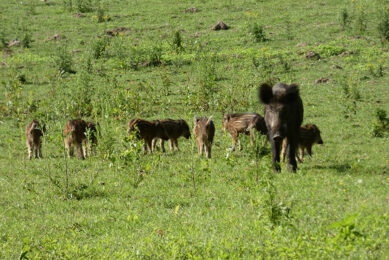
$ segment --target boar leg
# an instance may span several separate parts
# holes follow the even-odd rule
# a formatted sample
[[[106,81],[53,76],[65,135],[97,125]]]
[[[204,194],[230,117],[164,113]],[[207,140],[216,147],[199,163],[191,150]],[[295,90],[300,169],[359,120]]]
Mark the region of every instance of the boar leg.
[[[28,159],[31,160],[32,159],[33,151],[32,145],[28,142],[27,141],[28,151]]]
[[[33,147],[33,151],[34,151],[35,158],[38,158],[38,154],[37,147],[34,143]]]
[[[160,143],[161,149],[164,154],[165,152],[164,140],[162,139],[161,138]]]
[[[156,149],[157,138],[154,138],[152,141],[152,150],[155,151]]]
[[[304,148],[301,146],[299,146],[298,151],[296,153],[296,159],[297,159],[299,163],[303,163],[304,152]]]
[[[39,158],[40,158],[44,157],[42,155],[42,143],[39,143],[38,146],[38,154]]]
[[[143,153],[144,155],[147,154],[148,148],[147,147],[147,143],[145,139],[143,149]]]
[[[88,146],[88,144],[86,140],[84,141],[83,142],[82,149],[84,158],[87,158],[88,150],[87,152]]]
[[[196,138],[196,142],[198,147],[198,154],[201,155],[203,151],[203,142],[197,139]]]
[[[295,139],[291,138],[287,138],[289,139],[288,152],[287,150],[288,160],[288,171],[291,171],[296,172],[297,168],[296,155],[296,144]]]
[[[150,154],[152,153],[152,139],[147,139],[146,144],[147,142],[147,149]]]
[[[307,146],[307,151],[309,158],[312,158],[312,146],[310,145]]]
[[[178,151],[179,151],[178,143],[178,139],[173,139],[173,144],[177,152]]]
[[[269,138],[270,140],[271,145],[272,149],[272,153],[273,169],[278,172],[281,170],[280,165],[280,155],[281,145],[281,141],[275,141],[271,138]]]
[[[250,139],[250,143],[253,147],[254,143],[254,138],[253,129],[251,129],[249,131]]]
[[[170,150],[173,151],[174,149],[174,144],[173,139],[169,139]]]
[[[76,147],[77,149],[77,157],[80,159],[85,159],[83,153],[82,143],[77,143]]]
[[[287,140],[286,138],[283,140],[281,152],[283,160],[281,161],[285,162],[286,157],[287,145]]]
[[[304,147],[302,146],[299,147],[300,157],[298,157],[299,162],[302,163],[304,159]]]
[[[236,144],[238,136],[237,132],[232,132],[234,133],[230,133],[230,134],[232,138],[233,145],[232,147],[232,151],[235,151],[236,147]]]
[[[207,144],[205,147],[206,155],[207,158],[211,158],[211,144]]]

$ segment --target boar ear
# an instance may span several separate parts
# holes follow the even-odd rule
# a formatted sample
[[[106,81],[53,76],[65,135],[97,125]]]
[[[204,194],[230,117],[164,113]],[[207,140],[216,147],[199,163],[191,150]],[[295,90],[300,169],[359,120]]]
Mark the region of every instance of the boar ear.
[[[299,89],[297,84],[293,84],[289,85],[289,88],[287,96],[287,101],[292,102],[296,100],[299,96]]]
[[[272,87],[267,83],[263,83],[258,90],[258,95],[261,102],[265,104],[269,104],[271,99],[273,98],[273,96]]]
[[[196,124],[198,122],[199,118],[198,117],[194,117],[193,123]]]
[[[212,120],[212,116],[210,116],[207,121],[206,125],[208,125]]]

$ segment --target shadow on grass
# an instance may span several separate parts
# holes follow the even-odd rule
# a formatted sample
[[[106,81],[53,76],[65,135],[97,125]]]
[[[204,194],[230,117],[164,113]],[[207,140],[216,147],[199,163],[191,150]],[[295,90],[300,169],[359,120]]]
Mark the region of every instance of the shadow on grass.
[[[339,173],[347,172],[348,171],[352,168],[351,164],[347,163],[332,163],[334,164],[322,165],[315,165],[311,167],[309,167],[310,169],[327,170],[334,170]]]

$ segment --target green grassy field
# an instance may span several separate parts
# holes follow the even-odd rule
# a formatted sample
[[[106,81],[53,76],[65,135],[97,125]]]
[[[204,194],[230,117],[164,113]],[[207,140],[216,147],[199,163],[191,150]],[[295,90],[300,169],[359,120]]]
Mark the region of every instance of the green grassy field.
[[[377,123],[377,108],[389,112],[389,38],[389,4],[385,0],[273,1],[266,0],[230,1],[137,1],[94,1],[82,0],[14,1],[0,0],[0,80],[0,259],[115,258],[231,258],[363,258],[386,259],[389,254],[389,143],[388,134],[382,126],[381,137],[373,137],[373,130]],[[220,129],[224,112],[256,112],[263,115],[263,107],[257,99],[257,87],[264,81],[298,83],[304,105],[304,123],[314,123],[321,129],[324,146],[314,146],[314,157],[300,164],[296,174],[287,172],[283,163],[281,173],[272,173],[270,145],[258,137],[256,146],[262,149],[257,165],[255,151],[246,137],[242,137],[243,151],[230,152],[231,138]],[[142,155],[141,145],[126,140],[126,125],[131,118],[139,117],[147,119],[183,118],[193,127],[193,116],[212,116],[217,127],[211,160],[198,156],[194,138],[178,140],[182,151]],[[63,130],[67,120],[81,118],[99,122],[101,135],[96,155],[83,160],[66,159],[64,155]],[[24,133],[26,125],[34,118],[46,123],[47,131],[43,141],[43,159],[28,161]],[[210,30],[220,19],[230,26],[230,30],[216,31]],[[305,57],[309,51],[319,54],[321,59]],[[20,40],[20,46],[7,47],[14,40]],[[189,7],[196,7],[198,12],[184,12]],[[56,34],[60,36],[56,41],[49,38]]]

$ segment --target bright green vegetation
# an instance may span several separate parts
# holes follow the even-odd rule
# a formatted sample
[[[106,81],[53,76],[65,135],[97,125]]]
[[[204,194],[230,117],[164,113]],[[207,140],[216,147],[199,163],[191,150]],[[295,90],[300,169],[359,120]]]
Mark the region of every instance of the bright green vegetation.
[[[389,112],[389,33],[389,7],[387,1],[342,1],[338,0],[320,1],[265,0],[233,1],[180,1],[164,0],[142,1],[48,0],[14,1],[0,0],[0,47],[2,51],[0,70],[0,259],[31,258],[55,259],[60,258],[245,258],[384,258],[388,256],[389,240],[389,148],[386,116]],[[264,81],[299,83],[305,111],[304,123],[314,123],[321,129],[324,146],[314,146],[313,158],[300,165],[296,174],[286,172],[272,173],[268,143],[257,141],[261,152],[257,168],[254,151],[245,136],[243,151],[228,152],[232,139],[221,131],[222,113],[248,111],[263,114],[263,107],[257,100],[256,88]],[[143,156],[139,147],[126,140],[126,124],[130,118],[183,118],[192,126],[193,116],[213,116],[217,128],[212,160],[197,156],[194,140],[179,139],[180,152],[155,153]],[[79,117],[100,123],[101,132],[97,154],[83,161],[64,158],[63,129],[67,120]],[[44,159],[27,161],[24,128],[34,117],[46,123],[48,131],[43,144]],[[225,31],[212,31],[211,27],[221,19],[232,28]],[[119,27],[125,27],[113,37],[105,32]],[[319,54],[321,59],[305,58],[308,51]],[[5,47],[14,39],[21,40],[21,46]],[[197,7],[198,13],[184,12],[188,7]],[[57,33],[61,39],[47,41]],[[74,16],[84,11],[85,18]],[[192,172],[197,186],[194,192]],[[319,78],[327,83],[316,83]]]

